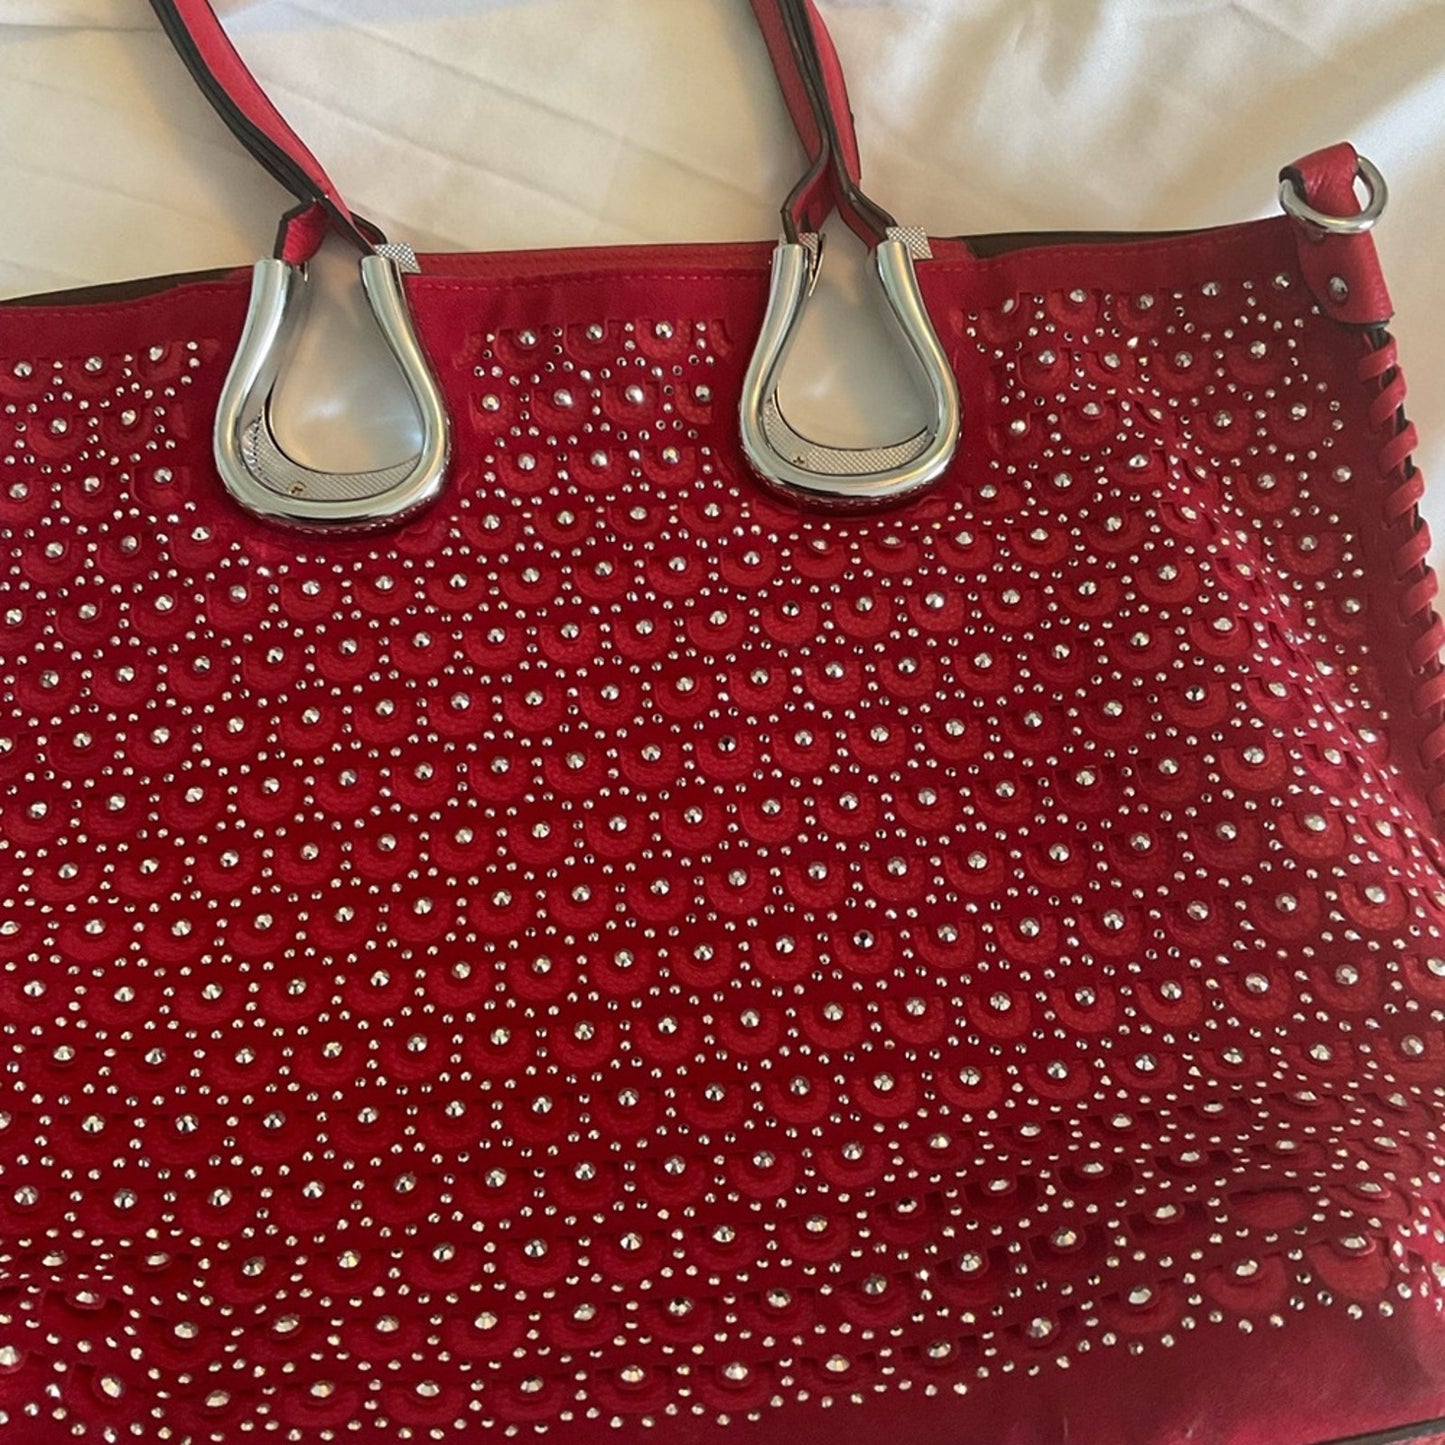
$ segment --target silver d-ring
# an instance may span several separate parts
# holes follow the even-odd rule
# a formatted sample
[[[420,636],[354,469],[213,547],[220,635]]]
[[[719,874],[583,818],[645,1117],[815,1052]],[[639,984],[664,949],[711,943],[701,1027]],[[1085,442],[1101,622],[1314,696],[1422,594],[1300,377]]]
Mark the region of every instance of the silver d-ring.
[[[778,396],[781,375],[816,275],[817,248],[799,243],[781,243],[774,253],[770,297],[763,327],[744,382],[740,411],[743,449],[750,465],[764,481],[786,496],[831,509],[850,510],[895,504],[911,499],[937,480],[953,459],[961,431],[961,405],[957,383],[922,300],[914,265],[914,249],[926,252],[916,234],[898,228],[877,245],[872,255],[883,293],[927,388],[930,406],[929,422],[915,435],[890,446],[863,448],[832,447],[801,436],[784,418]]]
[[[1383,214],[1388,202],[1388,187],[1380,170],[1364,156],[1357,156],[1356,177],[1365,183],[1368,195],[1364,208],[1354,215],[1333,216],[1319,211],[1309,204],[1298,181],[1289,174],[1281,179],[1279,196],[1282,208],[1290,215],[1324,233],[1343,235],[1361,234],[1373,228]]]
[[[397,259],[391,254],[368,254],[360,260],[360,274],[371,312],[412,396],[420,419],[421,445],[414,457],[393,466],[358,472],[330,472],[313,469],[290,457],[276,438],[271,417],[273,395],[292,340],[305,310],[306,269],[277,259],[262,259],[254,267],[250,306],[239,347],[222,391],[214,426],[214,455],[224,485],[241,505],[255,515],[289,525],[327,530],[372,528],[405,520],[434,499],[443,485],[450,454],[450,422],[441,390],[433,375],[414,328]]]

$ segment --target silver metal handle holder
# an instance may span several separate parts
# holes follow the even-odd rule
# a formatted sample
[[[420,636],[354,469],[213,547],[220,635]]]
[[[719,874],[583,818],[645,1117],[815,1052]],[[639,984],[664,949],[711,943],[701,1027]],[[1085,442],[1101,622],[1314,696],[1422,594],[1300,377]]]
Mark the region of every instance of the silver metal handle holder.
[[[885,298],[928,393],[931,411],[928,423],[914,435],[888,447],[836,448],[804,437],[785,420],[778,397],[781,376],[817,274],[820,250],[816,244],[782,242],[774,252],[769,302],[762,331],[745,379],[740,406],[742,445],[749,464],[765,482],[784,495],[830,509],[853,510],[898,504],[918,495],[938,479],[952,461],[961,434],[962,412],[957,383],[923,302],[915,270],[915,256],[928,256],[927,242],[918,232],[894,227],[871,254]]]
[[[1298,182],[1289,175],[1281,180],[1279,194],[1281,206],[1290,215],[1312,227],[1321,234],[1358,235],[1371,230],[1382,216],[1388,203],[1388,187],[1382,174],[1376,166],[1364,156],[1357,156],[1356,178],[1364,184],[1368,193],[1365,206],[1353,215],[1336,216],[1321,212],[1308,203]]]
[[[443,484],[450,455],[450,423],[444,399],[416,334],[401,278],[405,260],[394,253],[372,253],[361,258],[360,275],[371,312],[418,408],[422,442],[415,456],[397,465],[358,473],[313,470],[288,455],[276,438],[271,418],[272,399],[285,360],[304,313],[307,292],[306,268],[275,259],[263,259],[254,266],[250,305],[240,344],[221,394],[214,430],[214,455],[225,487],[247,511],[275,522],[316,529],[373,527],[401,522],[435,499]]]

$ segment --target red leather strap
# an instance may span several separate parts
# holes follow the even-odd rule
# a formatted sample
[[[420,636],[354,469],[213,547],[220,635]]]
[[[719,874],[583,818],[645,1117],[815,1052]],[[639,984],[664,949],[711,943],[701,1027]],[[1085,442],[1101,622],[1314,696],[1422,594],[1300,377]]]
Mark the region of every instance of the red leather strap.
[[[1295,223],[1301,267],[1306,281],[1326,314],[1345,324],[1368,327],[1383,326],[1394,313],[1373,239],[1368,232],[1353,235],[1323,232],[1298,218]],[[1311,153],[1281,171],[1281,178],[1298,186],[1309,205],[1325,216],[1357,215],[1362,208],[1355,190],[1359,155],[1349,143],[1339,143]]]
[[[281,115],[250,72],[224,30],[208,0],[150,0],[154,11],[206,96],[242,142],[303,204],[283,219],[277,249],[284,258],[298,261],[313,253],[327,222],[365,250],[385,239],[375,226],[352,211],[323,167]],[[798,230],[819,230],[834,204],[840,176],[845,188],[857,186],[859,157],[845,83],[837,54],[813,0],[750,0],[798,133],[813,165],[789,201],[791,220]]]
[[[870,245],[884,238],[895,223],[893,217],[877,205],[860,189],[861,166],[844,77],[837,53],[810,0],[781,0],[779,7],[792,48],[795,62],[789,68],[779,67],[779,73],[798,75],[808,92],[808,110],[820,128],[831,173],[833,203],[852,229]],[[805,107],[789,102],[796,116]]]
[[[819,98],[812,92],[787,26],[786,5],[777,0],[749,0],[766,42],[786,101],[802,142],[810,157],[817,160],[827,142],[826,127],[820,127]],[[813,0],[796,0],[792,12],[804,23],[821,66],[824,104],[839,142],[836,160],[855,184],[861,177],[861,163],[846,82],[835,46]]]

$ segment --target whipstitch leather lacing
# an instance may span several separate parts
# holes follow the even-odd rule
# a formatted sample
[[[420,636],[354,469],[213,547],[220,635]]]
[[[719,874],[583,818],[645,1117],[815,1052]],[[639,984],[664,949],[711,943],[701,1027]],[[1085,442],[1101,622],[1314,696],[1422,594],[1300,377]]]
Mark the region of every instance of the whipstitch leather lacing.
[[[1439,580],[1429,561],[1432,540],[1429,527],[1419,508],[1425,485],[1423,476],[1411,459],[1418,444],[1418,432],[1403,410],[1407,387],[1399,364],[1397,342],[1387,331],[1379,330],[1370,335],[1369,347],[1356,368],[1363,383],[1380,387],[1369,408],[1370,425],[1385,436],[1379,455],[1380,477],[1395,482],[1383,501],[1383,515],[1393,543],[1392,570],[1404,589],[1397,603],[1401,621],[1414,633],[1407,656],[1416,678],[1410,699],[1415,717],[1432,719],[1420,742],[1421,762],[1434,780],[1428,798],[1438,824],[1445,820],[1445,674],[1439,658],[1445,642],[1445,624],[1433,605],[1439,593]]]

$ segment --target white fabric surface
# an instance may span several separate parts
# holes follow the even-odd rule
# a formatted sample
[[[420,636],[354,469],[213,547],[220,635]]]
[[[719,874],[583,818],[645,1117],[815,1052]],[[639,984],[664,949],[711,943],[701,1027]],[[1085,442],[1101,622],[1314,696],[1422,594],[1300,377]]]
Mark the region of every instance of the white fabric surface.
[[[1440,481],[1426,507],[1445,540],[1445,269],[1437,259],[1445,211],[1445,5],[1438,0],[820,0],[849,74],[870,192],[904,220],[947,235],[1001,230],[1182,228],[1272,214],[1278,166],[1324,143],[1350,138],[1386,172],[1394,197],[1378,238],[1398,310],[1397,330],[1424,444],[1416,460]],[[776,207],[798,170],[799,155],[744,0],[218,0],[243,55],[357,209],[422,249],[483,249],[775,236]],[[268,251],[285,197],[213,116],[160,33],[145,0],[0,0],[0,295],[247,261]],[[835,288],[789,377],[804,426],[830,416],[839,442],[880,438],[909,404],[904,379],[881,375],[866,351],[835,344],[851,322],[847,287]],[[315,415],[331,419],[329,465],[352,465],[386,443],[395,410],[371,406],[340,445],[334,427],[358,409],[313,399]],[[355,317],[317,335],[349,338]]]

